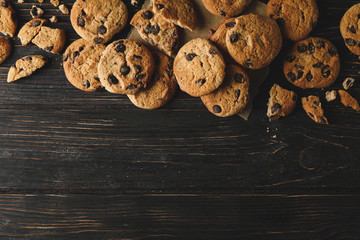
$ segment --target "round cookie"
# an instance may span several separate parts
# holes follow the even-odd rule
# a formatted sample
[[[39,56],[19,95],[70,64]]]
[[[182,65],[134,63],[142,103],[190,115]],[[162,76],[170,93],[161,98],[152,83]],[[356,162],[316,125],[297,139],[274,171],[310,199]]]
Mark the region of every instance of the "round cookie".
[[[76,32],[83,38],[87,40],[96,44],[108,42],[115,34],[124,28],[127,22],[128,16],[128,11],[126,5],[120,0],[104,0],[100,1],[96,0],[77,0],[74,4],[71,11],[70,16],[71,23]]]
[[[250,4],[251,0],[236,0],[238,1],[230,0],[202,0],[203,4],[208,11],[215,15],[225,17],[232,17],[237,16]]]
[[[173,74],[173,60],[169,57],[164,54],[160,53],[153,53],[153,55],[156,67],[149,86],[145,89],[133,95],[128,95],[129,98],[134,105],[140,108],[145,109],[153,109],[160,108],[172,99],[175,94],[177,88],[177,84],[175,78]]]
[[[348,9],[341,20],[340,25],[340,29],[343,39],[344,37],[345,44],[351,52],[357,55],[360,55],[360,23],[359,25],[360,17],[360,3],[356,4],[349,9]]]
[[[310,33],[317,22],[319,15],[318,7],[317,6],[316,0],[299,0],[295,1],[291,0],[270,0],[267,5],[267,15],[278,23],[283,37],[294,41],[298,41],[303,39],[307,37]]]
[[[226,117],[235,115],[242,111],[246,106],[249,100],[249,78],[246,72],[241,68],[235,65],[229,65],[226,69],[226,74],[225,79],[221,86],[213,92],[201,97],[202,101],[209,111],[215,115],[221,117]]]
[[[17,24],[17,20],[14,8],[12,6],[8,1],[9,0],[0,0],[0,32],[8,36],[14,37],[16,32]]]
[[[165,19],[183,28],[186,28],[192,31],[194,30],[197,22],[197,18],[195,12],[193,4],[190,0],[153,0],[153,11],[158,14],[159,14]]]
[[[0,36],[0,64],[2,64],[9,56],[11,52],[11,48],[12,48],[10,41],[7,37]]]
[[[102,89],[103,87],[100,82],[98,75],[97,67],[102,53],[105,49],[105,46],[102,44],[94,44],[89,42],[84,39],[78,39],[68,46],[63,56],[63,63],[65,74],[68,80],[72,85],[81,90],[91,92]]]
[[[223,81],[225,76],[225,62],[219,50],[209,41],[205,39],[198,38],[192,40],[184,45],[179,51],[174,62],[174,73],[181,90],[192,96],[197,97],[205,95],[213,91],[219,87]]]
[[[296,86],[304,89],[309,88],[324,88],[329,86],[334,83],[337,78],[340,71],[340,62],[337,50],[331,42],[322,38],[310,37],[308,38],[293,44],[288,51],[285,57],[283,67],[284,73],[287,79]]]
[[[151,53],[145,46],[133,40],[127,39],[122,39],[114,42],[107,46],[100,59],[98,67],[98,72],[101,83],[108,92],[119,94],[134,94],[145,88],[151,79],[154,69],[154,61]]]
[[[248,14],[236,18],[235,22],[235,26],[228,30],[226,34],[226,43],[229,53],[235,61],[246,68],[255,69],[259,69],[268,66],[279,53],[282,45],[282,38],[280,30],[276,22],[267,17],[253,14]]]

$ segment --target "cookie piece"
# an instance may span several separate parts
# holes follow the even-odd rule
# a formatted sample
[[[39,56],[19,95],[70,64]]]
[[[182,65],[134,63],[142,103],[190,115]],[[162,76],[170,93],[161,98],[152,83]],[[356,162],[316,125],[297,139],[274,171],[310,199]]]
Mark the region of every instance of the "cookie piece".
[[[283,37],[294,41],[298,41],[303,39],[307,37],[310,33],[318,21],[319,13],[317,5],[316,0],[299,0],[295,1],[291,0],[270,0],[267,5],[267,15],[278,23]]]
[[[15,11],[12,6],[8,1],[9,0],[0,0],[0,32],[7,36],[15,37],[15,34],[17,26],[17,20],[16,16]]]
[[[0,64],[2,64],[9,56],[11,52],[11,48],[12,48],[10,41],[7,37],[0,36]]]
[[[219,88],[212,92],[200,98],[209,111],[215,115],[221,117],[227,117],[232,116],[239,113],[245,108],[249,100],[249,78],[246,72],[241,68],[235,65],[230,65],[226,67],[226,73],[225,78],[223,82]]]
[[[228,53],[228,52],[226,44],[226,34],[228,30],[232,28],[236,25],[235,18],[231,18],[229,19],[225,19],[217,26],[213,29],[209,30],[211,31],[210,37],[209,35],[209,40],[216,44],[217,47],[224,53]]]
[[[360,111],[360,107],[359,104],[356,99],[352,97],[349,93],[343,90],[339,90],[338,93],[340,97],[341,103],[346,107],[350,107],[357,111]]]
[[[178,29],[173,23],[167,21],[159,15],[153,12],[151,8],[142,9],[135,14],[130,23],[132,25],[136,28],[140,36],[151,44],[155,46],[159,49],[163,51],[170,56],[174,54],[177,50],[179,38],[179,34]]]
[[[281,87],[277,84],[274,84],[270,91],[270,96],[269,100],[268,105],[267,115],[270,121],[277,120],[281,117],[285,117],[291,114],[293,110],[295,107],[297,99],[297,95],[294,91],[290,91]]]
[[[26,45],[31,42],[32,39],[39,33],[41,28],[47,21],[48,20],[40,19],[33,19],[25,24],[20,30],[18,34],[18,39],[19,37],[22,45]]]
[[[330,102],[335,100],[337,96],[337,94],[336,90],[331,90],[333,91],[327,91],[325,94],[325,98],[327,102]]]
[[[213,14],[218,16],[227,17],[232,17],[237,16],[250,4],[251,0],[236,0],[238,1],[230,0],[202,0],[202,2],[206,9]]]
[[[100,1],[96,0],[77,0],[74,4],[71,11],[70,16],[71,23],[76,32],[83,38],[87,40],[96,44],[108,42],[113,36],[124,28],[127,22],[128,16],[128,11],[126,5],[120,0],[104,0]]]
[[[187,28],[191,31],[195,30],[197,19],[192,1],[190,0],[153,0],[153,11],[158,14],[159,14],[165,19],[183,28]]]
[[[58,0],[50,0],[50,2],[53,6],[58,7],[60,5],[60,1]]]
[[[42,16],[44,12],[42,9],[34,5],[33,5],[30,11],[30,13],[33,19],[34,18],[38,18]]]
[[[11,66],[8,73],[7,82],[12,82],[24,77],[31,75],[33,72],[40,68],[44,66],[47,61],[46,58],[40,55],[29,55],[31,56],[26,56],[18,60],[17,60],[15,64]]]
[[[282,45],[282,39],[280,30],[276,22],[267,17],[253,14],[248,14],[236,18],[234,27],[228,30],[226,34],[226,43],[229,53],[235,61],[246,68],[255,69],[259,69],[268,66],[279,53]]]
[[[66,50],[63,57],[63,63],[65,74],[68,80],[72,85],[81,90],[91,92],[102,89],[103,87],[100,82],[98,75],[98,64],[102,53],[105,49],[105,46],[102,44],[94,44],[83,39],[78,39],[71,44]]]
[[[219,87],[223,81],[225,76],[225,62],[219,50],[209,41],[205,39],[198,38],[192,40],[184,45],[179,51],[174,62],[174,71],[176,78],[181,90],[192,96],[197,97],[205,95],[213,91]]]
[[[318,96],[309,96],[307,97],[303,97],[302,100],[302,104],[303,108],[309,117],[319,124],[328,124],[328,120],[327,119],[324,115],[324,112],[321,106],[321,103]]]
[[[63,4],[62,4],[58,6],[59,10],[64,14],[69,14],[69,11],[67,7]]]
[[[354,78],[349,77],[347,78],[343,81],[342,85],[345,90],[347,90],[352,87],[353,87],[355,80]]]
[[[161,53],[153,53],[155,64],[155,70],[150,83],[147,88],[132,95],[127,95],[131,102],[136,106],[143,109],[153,109],[160,108],[172,99],[175,94],[177,88],[177,84],[173,72],[173,60],[169,57]]]
[[[285,57],[283,67],[284,73],[289,82],[290,82],[296,86],[304,89],[311,88],[324,88],[333,84],[339,75],[340,69],[340,62],[338,53],[336,47],[329,41],[322,38],[310,37],[308,38],[293,44],[288,51]]]
[[[354,5],[349,9],[348,9],[342,18],[340,24],[340,28],[341,34],[345,42],[345,44],[349,50],[353,53],[357,55],[360,55],[360,27],[359,23],[360,19],[360,3]]]
[[[56,16],[52,16],[49,20],[51,23],[55,23],[58,22],[58,18]]]
[[[42,26],[39,33],[32,39],[32,43],[45,50],[52,53],[59,54],[63,48],[65,44],[65,31],[62,29],[53,29],[49,27],[43,26]]]
[[[127,39],[122,39],[114,42],[107,46],[101,57],[98,67],[98,73],[102,84],[108,92],[119,94],[134,94],[146,87],[150,81],[154,70],[154,61],[151,53],[145,46],[133,40]]]

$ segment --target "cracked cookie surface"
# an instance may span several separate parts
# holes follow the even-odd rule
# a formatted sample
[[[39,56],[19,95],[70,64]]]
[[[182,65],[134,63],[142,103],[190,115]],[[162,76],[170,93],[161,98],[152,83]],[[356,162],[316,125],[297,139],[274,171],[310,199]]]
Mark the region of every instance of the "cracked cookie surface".
[[[299,0],[295,1],[291,0],[270,0],[267,5],[267,15],[278,23],[283,37],[296,41],[302,40],[308,36],[318,21],[319,13],[316,1],[314,0]]]
[[[220,52],[213,43],[205,39],[198,38],[192,40],[184,45],[179,51],[174,62],[174,71],[176,78],[181,90],[192,96],[197,97],[205,95],[213,91],[219,87],[223,81],[225,76],[225,62]]]
[[[87,40],[96,44],[108,42],[113,36],[124,28],[127,22],[128,16],[128,11],[126,5],[120,0],[104,0],[100,1],[96,0],[77,0],[74,4],[71,11],[70,16],[70,20],[73,27],[78,34],[83,38]]]
[[[17,24],[17,20],[14,8],[12,6],[8,1],[9,0],[0,0],[0,32],[8,36],[14,37],[16,32]]]
[[[231,0],[202,0],[203,4],[208,11],[215,15],[225,17],[232,17],[237,16],[250,4],[251,0],[235,0],[237,1]]]
[[[62,29],[52,28],[44,26],[43,25],[40,29],[39,33],[32,39],[32,43],[45,50],[52,53],[59,54],[62,50],[64,47],[66,39],[65,36],[65,31]]]
[[[7,82],[12,82],[24,77],[31,75],[33,72],[40,68],[44,66],[47,61],[46,58],[40,55],[29,55],[17,60],[15,64],[11,66],[8,73]]]
[[[1,36],[0,37],[0,64],[2,64],[9,56],[11,52],[12,47],[10,41],[7,37]]]
[[[133,40],[127,39],[122,39],[114,42],[107,46],[100,59],[98,67],[98,73],[102,84],[108,92],[119,94],[133,94],[145,88],[151,79],[154,69],[154,61],[151,53],[145,46]]]
[[[282,38],[280,30],[276,22],[267,17],[253,14],[248,14],[236,18],[235,22],[235,26],[228,30],[226,34],[226,43],[229,53],[235,61],[246,68],[255,69],[259,69],[268,66],[279,53],[282,45]]]
[[[347,10],[342,19],[340,23],[340,30],[343,38],[348,49],[353,53],[357,55],[360,55],[360,3],[353,6],[349,9]]]
[[[71,44],[65,51],[63,59],[63,63],[65,74],[68,80],[72,85],[81,90],[91,92],[102,89],[103,87],[98,76],[98,64],[102,53],[105,49],[105,46],[102,44],[94,44],[83,39],[78,39]]]
[[[230,65],[226,67],[226,75],[224,80],[220,87],[214,91],[208,94],[201,97],[202,101],[209,111],[215,115],[221,117],[226,117],[235,115],[242,111],[246,106],[249,100],[249,78],[247,73],[242,68],[235,65]]]
[[[294,91],[290,91],[281,87],[277,84],[274,84],[270,91],[270,97],[268,102],[268,106],[267,115],[270,121],[277,120],[281,117],[289,116],[295,107],[297,99],[297,95]]]
[[[32,39],[39,33],[42,26],[46,23],[47,23],[47,20],[41,19],[34,19],[24,24],[24,26],[19,30],[18,37],[20,40],[22,45],[26,45],[31,42]]]
[[[324,114],[320,100],[318,96],[307,96],[309,97],[304,97],[301,99],[303,108],[307,114],[311,119],[317,123],[322,124],[328,124],[328,121]]]
[[[304,89],[311,88],[324,88],[329,86],[334,83],[337,78],[340,71],[340,62],[337,50],[331,42],[322,38],[310,37],[292,45],[285,56],[283,68],[284,68],[284,73],[289,82],[290,82],[296,86]]]

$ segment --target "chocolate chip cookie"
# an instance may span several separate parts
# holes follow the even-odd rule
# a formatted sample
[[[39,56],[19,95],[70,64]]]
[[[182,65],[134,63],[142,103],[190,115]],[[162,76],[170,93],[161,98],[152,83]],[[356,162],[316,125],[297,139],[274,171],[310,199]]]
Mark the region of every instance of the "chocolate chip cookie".
[[[230,65],[226,67],[226,74],[225,79],[219,88],[212,92],[208,94],[201,97],[202,101],[209,111],[215,115],[221,117],[226,117],[235,115],[242,111],[246,106],[249,100],[249,78],[246,72],[241,68],[235,65]]]
[[[353,5],[350,9],[348,9],[341,20],[340,25],[340,29],[343,39],[344,37],[345,44],[351,52],[357,55],[360,55],[360,27],[359,23],[360,19],[360,3]]]
[[[340,62],[337,50],[331,42],[322,38],[311,37],[295,43],[291,46],[286,55],[284,61],[284,73],[289,82],[293,83],[296,86],[304,89],[311,88],[324,88],[329,86],[334,83],[337,78],[340,71]]]
[[[31,75],[33,72],[40,68],[44,66],[47,61],[46,58],[40,55],[29,55],[31,56],[26,56],[18,60],[17,60],[15,64],[11,66],[8,73],[7,82],[12,82],[24,77]]]
[[[248,14],[236,18],[235,22],[235,26],[228,30],[226,34],[226,42],[227,48],[230,54],[235,61],[246,68],[255,69],[259,69],[268,66],[279,53],[282,45],[282,39],[280,30],[276,22],[267,17],[253,14]]]
[[[7,37],[0,36],[0,64],[2,64],[9,56],[11,52],[11,48],[12,48],[10,41]]]
[[[295,93],[296,92],[290,91],[279,86],[278,84],[274,84],[270,91],[270,96],[269,100],[268,105],[267,115],[270,121],[277,120],[281,117],[285,117],[291,114],[296,105],[297,98],[297,94]]]
[[[213,14],[218,16],[227,17],[232,17],[237,16],[250,4],[251,0],[235,0],[237,1],[231,0],[202,0],[203,3],[206,9]]]
[[[147,109],[153,109],[160,108],[172,99],[175,93],[177,88],[177,84],[175,78],[173,74],[173,60],[169,57],[161,53],[153,53],[155,64],[155,70],[152,78],[147,88],[138,92],[133,95],[128,95],[129,98],[134,105],[140,108]]]
[[[352,97],[349,93],[343,90],[339,90],[338,93],[340,97],[341,103],[346,107],[350,107],[357,111],[360,111],[360,107],[359,104],[356,99]]]
[[[9,0],[0,0],[0,32],[8,36],[14,37],[16,32],[17,24],[17,20],[16,16],[15,11],[12,6],[8,1]]]
[[[26,45],[31,42],[32,39],[39,33],[42,26],[46,23],[47,23],[47,20],[41,19],[33,19],[25,24],[20,30],[18,34],[18,39],[19,37],[22,45]]]
[[[298,41],[303,39],[307,37],[312,30],[316,24],[318,20],[319,13],[317,5],[316,0],[299,0],[295,1],[291,0],[270,0],[267,5],[267,16],[268,16],[277,22],[281,30],[283,37],[290,39],[294,41]]]
[[[183,28],[186,28],[192,31],[196,28],[197,19],[192,1],[190,0],[153,0],[153,11],[161,15],[165,19]]]
[[[100,59],[98,67],[98,73],[102,84],[106,90],[112,93],[123,94],[134,94],[146,87],[150,81],[154,70],[154,61],[151,53],[145,46],[133,40],[127,39],[122,39],[114,42],[107,46]]]
[[[45,50],[52,53],[59,54],[62,50],[65,44],[66,39],[65,36],[65,32],[63,29],[59,29],[55,28],[55,29],[49,27],[43,26],[40,29],[39,33],[32,39],[32,43]]]
[[[213,91],[219,87],[223,81],[225,76],[225,62],[219,50],[209,40],[198,38],[192,40],[184,45],[179,51],[174,62],[174,71],[176,78],[181,90],[192,96],[197,97],[205,95]]]
[[[87,40],[96,44],[108,42],[113,36],[124,28],[127,22],[128,16],[128,11],[126,5],[120,0],[77,0],[74,4],[71,11],[70,16],[71,23],[76,32],[83,38]]]
[[[178,29],[176,25],[172,23],[167,21],[162,17],[160,15],[153,12],[151,7],[139,11],[135,14],[130,23],[132,25],[136,28],[140,36],[151,44],[155,46],[159,49],[163,51],[170,56],[174,54],[177,50],[179,38],[179,33]]]
[[[65,74],[68,80],[72,85],[81,90],[86,91],[92,92],[103,88],[103,87],[98,76],[98,64],[102,53],[105,49],[105,46],[102,44],[96,44],[89,42],[84,39],[78,39],[71,44],[66,50],[63,56],[63,63]]]
[[[328,124],[328,120],[327,119],[324,115],[324,112],[322,108],[321,103],[318,96],[307,96],[309,97],[304,97],[301,99],[303,108],[309,117],[317,123],[322,124]]]

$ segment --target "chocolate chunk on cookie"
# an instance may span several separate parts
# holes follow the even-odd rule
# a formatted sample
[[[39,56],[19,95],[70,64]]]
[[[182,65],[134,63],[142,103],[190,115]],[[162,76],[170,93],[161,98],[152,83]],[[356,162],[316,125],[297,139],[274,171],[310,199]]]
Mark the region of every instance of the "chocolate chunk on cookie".
[[[102,89],[103,87],[101,84],[98,74],[98,64],[102,53],[105,49],[105,46],[102,44],[96,44],[89,42],[84,39],[78,39],[71,44],[66,50],[63,56],[63,63],[65,74],[68,80],[72,85],[81,90],[91,92]]]
[[[218,16],[227,17],[232,17],[237,16],[250,4],[251,0],[235,0],[237,1],[231,0],[202,0],[203,3],[206,9],[213,14]]]
[[[7,36],[15,37],[15,34],[17,26],[17,20],[16,16],[15,11],[12,6],[9,2],[8,0],[0,0],[0,32]]]
[[[274,84],[270,91],[270,97],[268,102],[268,106],[267,115],[270,121],[277,120],[281,117],[285,117],[291,114],[293,110],[295,107],[297,99],[297,94],[294,92],[283,88],[276,84]]]
[[[317,123],[322,124],[328,124],[328,120],[327,119],[324,115],[324,112],[322,108],[321,103],[318,96],[307,96],[309,97],[304,97],[301,99],[303,108],[309,117]]]
[[[11,52],[12,47],[10,41],[7,37],[1,36],[0,37],[0,64],[2,64],[9,56]]]
[[[47,21],[48,20],[40,19],[33,19],[25,24],[20,30],[18,34],[18,39],[19,37],[22,45],[26,45],[31,42],[32,39],[39,33],[41,28]]]
[[[196,28],[197,19],[192,1],[190,0],[153,0],[153,11],[161,15],[165,19],[183,28],[186,28],[192,31]]]
[[[268,16],[277,22],[281,30],[283,37],[296,41],[302,40],[308,36],[316,24],[318,19],[319,13],[317,5],[316,0],[300,0],[296,1],[290,0],[270,0],[267,5],[267,16]]]
[[[54,29],[49,27],[43,26],[42,26],[38,34],[32,39],[32,43],[45,50],[52,53],[59,54],[63,48],[65,44],[65,31],[62,29]]]
[[[349,93],[343,90],[339,90],[338,93],[340,97],[341,103],[346,107],[350,107],[357,111],[360,111],[360,107],[359,104],[356,99],[352,97]]]
[[[340,71],[340,63],[339,56],[335,47],[331,42],[322,38],[311,37],[295,43],[291,46],[286,55],[284,61],[284,73],[289,82],[293,83],[296,86],[304,89],[311,88],[324,88],[329,86],[334,83],[337,78]]]
[[[174,62],[174,71],[176,78],[181,90],[192,96],[197,97],[205,95],[213,91],[219,87],[223,81],[225,76],[225,62],[219,50],[209,40],[198,38],[192,40],[184,45],[179,51]]]
[[[162,17],[160,15],[153,12],[151,8],[142,9],[135,14],[130,23],[132,25],[136,28],[141,37],[152,45],[156,46],[158,49],[163,51],[170,56],[174,54],[178,49],[179,36],[179,32],[177,26],[172,23],[167,21]]]
[[[17,60],[15,64],[11,66],[8,73],[7,82],[12,82],[24,77],[31,75],[33,72],[40,68],[44,66],[47,61],[46,58],[40,55],[29,55]]]
[[[246,106],[249,100],[249,78],[246,72],[241,68],[235,65],[230,65],[226,67],[226,75],[224,80],[220,87],[214,91],[208,94],[201,97],[202,101],[209,111],[215,115],[221,117],[228,117],[237,114],[243,110]]]
[[[360,17],[360,3],[354,5],[349,9],[348,9],[341,20],[340,25],[340,30],[346,46],[353,53],[357,55],[360,55],[360,23],[359,25]]]
[[[133,40],[127,39],[122,39],[114,42],[107,46],[101,57],[98,67],[98,73],[102,84],[108,92],[119,94],[134,94],[146,87],[150,81],[154,70],[154,60],[149,50],[143,45]]]
[[[253,14],[249,14],[238,17],[235,21],[236,22],[235,26],[228,30],[226,34],[226,42],[227,48],[230,54],[235,61],[246,68],[255,69],[259,69],[268,66],[279,53],[282,45],[282,39],[280,30],[276,22],[267,17]]]
[[[124,28],[127,22],[128,16],[128,11],[126,5],[120,0],[104,0],[100,1],[96,0],[77,0],[74,4],[71,11],[70,16],[71,23],[76,32],[83,38],[87,40],[96,44],[108,42],[113,36]]]
[[[154,58],[156,67],[150,83],[147,88],[140,91],[132,95],[127,95],[133,104],[138,107],[144,109],[153,109],[160,108],[172,99],[175,93],[177,88],[177,84],[173,72],[173,60],[169,57],[161,53],[153,53]]]

